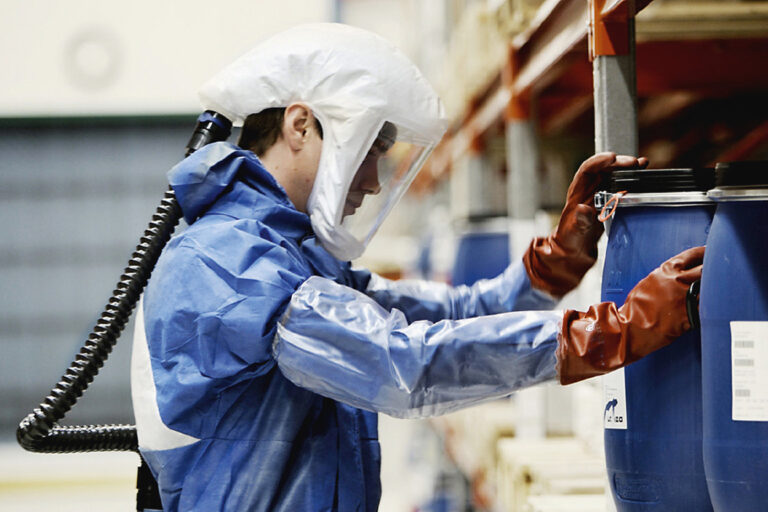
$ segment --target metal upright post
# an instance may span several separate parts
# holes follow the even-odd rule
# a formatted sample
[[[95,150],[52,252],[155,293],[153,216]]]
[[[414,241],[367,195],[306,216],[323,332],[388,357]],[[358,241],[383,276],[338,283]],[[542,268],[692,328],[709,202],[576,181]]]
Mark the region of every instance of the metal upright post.
[[[612,151],[622,154],[638,155],[637,99],[635,63],[635,40],[634,23],[635,1],[625,1],[608,13],[604,12],[607,0],[590,0],[590,37],[589,46],[593,67],[595,126],[595,148],[597,152]]]
[[[507,188],[507,207],[509,222],[510,246],[510,261],[519,261],[536,234],[535,215],[540,205],[538,176],[539,158],[539,149],[535,124],[531,118],[530,99],[516,94],[513,86],[518,70],[519,59],[515,47],[510,47],[508,59],[502,75],[504,85],[510,89],[510,97],[504,113],[506,136]],[[521,438],[538,439],[545,437],[547,424],[546,411],[546,390],[542,387],[538,386],[515,393],[514,399],[516,415],[516,436]]]
[[[604,12],[609,0],[589,0],[590,25],[589,29],[589,49],[593,67],[595,126],[595,152],[612,151],[621,154],[638,155],[638,138],[636,92],[634,19],[635,9],[635,0],[627,0],[623,2],[610,1],[609,12]],[[603,377],[604,393],[623,394],[626,384],[623,367]],[[604,264],[604,251],[600,249],[597,267],[600,275]],[[611,492],[615,495],[615,488],[611,482]]]
[[[451,211],[453,219],[463,224],[469,223],[471,219],[482,216],[487,211],[488,201],[484,194],[486,188],[485,183],[487,179],[486,164],[483,152],[483,143],[480,136],[473,138],[466,153],[454,163],[454,169],[450,176],[451,184],[450,188],[451,194]]]
[[[515,260],[521,258],[532,238],[537,235],[534,218],[540,204],[538,178],[539,150],[535,124],[531,118],[529,98],[516,95],[512,89],[518,61],[515,48],[510,48],[509,59],[503,74],[505,84],[512,91],[505,113],[507,177],[507,209],[510,222],[510,259]]]

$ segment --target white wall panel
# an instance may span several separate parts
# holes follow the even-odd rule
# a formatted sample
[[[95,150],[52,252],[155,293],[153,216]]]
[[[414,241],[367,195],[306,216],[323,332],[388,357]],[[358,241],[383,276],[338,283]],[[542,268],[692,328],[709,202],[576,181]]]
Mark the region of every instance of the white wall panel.
[[[63,2],[40,0],[15,0],[3,2],[3,29],[0,33],[0,60],[3,69],[0,81],[0,116],[145,114],[195,112],[199,109],[196,93],[199,86],[213,74],[264,37],[298,23],[328,21],[332,11],[330,0],[243,0],[164,2],[145,0],[122,2],[114,0],[70,0]]]

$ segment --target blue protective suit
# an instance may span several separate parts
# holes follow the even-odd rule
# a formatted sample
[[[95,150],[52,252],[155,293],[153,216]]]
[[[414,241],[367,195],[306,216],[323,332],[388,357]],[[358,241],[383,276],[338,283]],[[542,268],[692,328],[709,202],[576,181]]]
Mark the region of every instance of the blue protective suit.
[[[521,262],[513,264],[500,276],[466,288],[419,282],[392,282],[334,259],[315,241],[308,216],[294,209],[285,192],[253,154],[223,142],[204,147],[175,167],[168,175],[190,227],[168,243],[147,286],[137,324],[132,365],[132,388],[141,451],[158,480],[165,511],[264,510],[376,510],[380,496],[380,459],[376,411],[404,417],[437,414],[508,394],[516,389],[555,377],[555,347],[561,312],[527,310],[552,308],[553,300],[532,289]]]

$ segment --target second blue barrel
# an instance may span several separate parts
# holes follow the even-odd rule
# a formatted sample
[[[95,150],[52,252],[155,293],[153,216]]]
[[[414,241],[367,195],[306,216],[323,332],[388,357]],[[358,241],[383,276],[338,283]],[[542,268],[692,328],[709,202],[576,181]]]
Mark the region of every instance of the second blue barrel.
[[[670,345],[624,368],[623,391],[606,404],[606,415],[614,414],[618,407],[624,416],[606,424],[605,435],[606,466],[612,494],[618,511],[711,511],[703,467],[702,444],[701,357],[699,331],[690,331]],[[610,224],[602,287],[602,301],[613,301],[620,307],[634,286],[664,261],[688,248],[705,245],[715,208],[704,192],[713,186],[713,169],[663,169],[659,170],[615,171],[612,177],[612,192],[626,191],[619,201]]]
[[[717,210],[711,229],[704,261],[700,305],[703,350],[704,458],[708,486],[715,511],[755,512],[768,510],[768,162],[717,164],[717,188],[709,193],[717,202]]]
[[[493,222],[474,225],[460,236],[457,246],[455,260],[451,278],[453,286],[464,285],[470,285],[481,279],[492,278],[503,272],[510,263],[509,246],[509,234],[507,230],[498,229],[497,223]]]

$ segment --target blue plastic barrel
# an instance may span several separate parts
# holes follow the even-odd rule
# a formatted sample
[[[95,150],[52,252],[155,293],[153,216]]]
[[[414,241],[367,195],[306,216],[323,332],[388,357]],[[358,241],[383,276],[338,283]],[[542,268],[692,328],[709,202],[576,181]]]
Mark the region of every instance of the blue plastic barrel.
[[[705,256],[700,301],[703,355],[704,459],[708,487],[715,511],[768,511],[768,389],[765,378],[768,374],[768,232],[768,161],[761,164],[717,164],[718,188],[709,193],[717,202],[717,210],[712,226]]]
[[[625,415],[621,418],[624,429],[606,428],[604,432],[606,463],[610,486],[618,511],[711,511],[703,467],[702,444],[701,359],[699,331],[689,331],[674,343],[624,368],[624,381]],[[705,244],[715,208],[702,190],[712,186],[712,169],[682,170],[616,171],[613,177],[613,188],[630,191],[619,202],[610,225],[602,286],[602,300],[622,305],[631,289],[664,261],[686,249]],[[618,405],[612,401],[605,408]]]
[[[493,231],[477,230],[463,234],[459,240],[452,273],[452,285],[470,285],[481,279],[492,278],[504,271],[510,262],[509,249],[509,234],[505,231]]]

